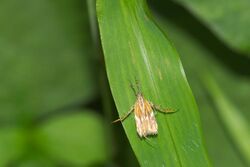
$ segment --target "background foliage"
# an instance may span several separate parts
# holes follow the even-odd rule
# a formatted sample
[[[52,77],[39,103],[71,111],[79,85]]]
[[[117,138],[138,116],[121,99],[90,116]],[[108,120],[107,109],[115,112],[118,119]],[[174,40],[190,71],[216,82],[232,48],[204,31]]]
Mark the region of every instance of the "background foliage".
[[[145,161],[151,160],[157,164],[157,158],[167,164],[173,162],[173,166],[181,166],[170,152],[172,145],[167,142],[175,142],[182,166],[190,166],[191,160],[197,162],[196,166],[206,166],[210,161],[212,166],[243,167],[250,165],[250,135],[249,123],[250,117],[249,108],[250,90],[249,27],[250,23],[249,14],[250,2],[243,0],[234,1],[162,0],[155,1],[149,0],[147,5],[144,0],[116,0],[117,4],[112,0],[100,0],[107,9],[98,11],[98,18],[106,22],[98,22],[102,33],[102,46],[100,42],[94,0],[26,0],[22,1],[14,0],[1,0],[0,5],[0,74],[1,78],[0,87],[0,166],[6,167],[49,166],[137,166],[149,166]],[[149,142],[161,146],[157,149],[150,149],[145,141],[140,141],[135,132],[133,118],[129,118],[124,124],[126,136],[120,124],[111,125],[110,122],[118,117],[116,107],[120,114],[125,113],[133,103],[135,98],[129,87],[129,81],[134,79],[135,74],[141,82],[145,96],[154,102],[175,108],[181,107],[185,104],[192,103],[189,109],[175,114],[167,115],[158,114],[157,119],[160,125],[160,134],[155,138],[149,138]],[[140,52],[141,43],[145,43],[145,50],[149,53],[147,58],[151,66],[158,67],[162,72],[163,78],[169,78],[161,82],[155,77],[149,81],[147,70],[141,62]],[[182,150],[183,142],[193,140],[201,144],[196,155],[191,153],[192,148],[189,144]],[[126,41],[131,41],[136,60],[134,65],[127,56]],[[180,61],[183,66],[191,91],[183,80],[182,67],[176,65]],[[117,67],[119,60],[112,59],[112,55],[119,55],[124,64],[121,68]],[[172,62],[167,66],[161,65],[157,66],[164,57]],[[168,129],[164,128],[167,123],[173,134],[173,138],[169,140]],[[124,24],[120,14],[122,9],[128,24]],[[198,126],[194,130],[184,129],[194,124]],[[157,69],[153,67],[152,76],[158,76]],[[151,159],[146,156],[154,154],[156,150],[157,154]],[[184,157],[187,153],[191,155],[190,159]],[[124,5],[120,10],[118,3]],[[196,102],[199,109],[200,122]],[[165,90],[159,93],[158,89]],[[107,70],[109,77],[105,76]],[[119,71],[123,72],[118,77]],[[137,42],[138,36],[141,41]],[[131,35],[132,30],[135,36]],[[150,91],[153,86],[154,90]]]

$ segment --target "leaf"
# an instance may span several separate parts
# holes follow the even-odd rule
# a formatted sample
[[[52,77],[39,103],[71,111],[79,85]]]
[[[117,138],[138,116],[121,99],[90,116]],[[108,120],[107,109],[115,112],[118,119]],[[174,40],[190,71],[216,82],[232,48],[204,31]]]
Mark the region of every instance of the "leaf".
[[[12,161],[16,160],[24,153],[25,141],[24,131],[22,129],[11,127],[2,127],[0,130],[0,167],[6,167]]]
[[[51,159],[58,163],[71,165],[69,166],[75,165],[88,166],[94,164],[104,164],[107,160],[109,156],[108,150],[106,146],[106,135],[103,122],[99,116],[93,113],[93,111],[86,111],[85,109],[84,113],[73,113],[52,118],[41,125],[38,129],[36,133],[36,142],[38,147],[44,155],[46,155]]]
[[[0,31],[0,72],[1,78],[0,89],[2,90],[0,94],[0,119],[5,121],[10,120],[14,122],[26,120],[33,113],[48,112],[65,106],[87,101],[94,97],[96,93],[96,86],[93,73],[91,54],[90,36],[88,32],[87,16],[86,5],[81,2],[75,1],[63,1],[35,0],[37,1],[29,0],[22,1],[14,0],[4,0],[0,2],[0,20],[1,24]]]
[[[209,166],[209,162],[205,150],[201,132],[199,116],[196,104],[184,74],[184,72],[177,53],[166,37],[159,29],[151,19],[144,0],[139,0],[97,0],[97,13],[101,37],[108,77],[112,92],[120,117],[126,114],[134,103],[136,98],[133,92],[129,86],[130,82],[135,83],[135,78],[139,81],[145,98],[164,107],[179,109],[178,112],[168,115],[158,114],[157,119],[159,126],[159,132],[157,136],[146,139],[140,139],[136,132],[135,122],[131,115],[123,123],[124,128],[133,149],[141,166]]]
[[[206,25],[222,40],[228,45],[234,49],[240,52],[245,53],[248,57],[250,54],[250,33],[249,29],[250,23],[250,1],[246,0],[219,0],[221,1],[213,0],[208,1],[186,0],[174,0],[188,9]]]
[[[223,123],[233,140],[238,146],[239,150],[241,154],[244,158],[249,166],[250,166],[250,140],[249,142],[250,136],[250,132],[249,125],[246,119],[240,113],[236,107],[231,103],[230,103],[216,83],[212,77],[212,76],[208,75],[204,77],[204,81],[209,93],[218,109],[219,112],[218,112],[221,119]]]
[[[218,120],[218,111],[213,103],[207,98],[207,94],[211,94],[211,90],[208,90],[201,79],[205,77],[208,74],[215,78],[220,87],[221,91],[226,92],[225,97],[236,104],[238,109],[237,114],[242,115],[249,121],[250,116],[248,111],[250,106],[249,102],[250,94],[249,92],[250,88],[248,71],[249,61],[244,57],[235,53],[233,53],[219,41],[191,15],[175,4],[170,2],[163,2],[155,4],[154,8],[158,11],[162,11],[157,15],[161,14],[160,20],[161,26],[168,33],[170,38],[174,43],[180,53],[183,64],[191,86],[196,98],[200,109],[206,142],[208,147],[209,156],[214,164],[214,166],[241,167],[247,166],[238,151],[238,145],[234,145],[225,133],[225,127],[222,126],[222,122]],[[164,10],[160,10],[161,6],[165,6]],[[238,60],[234,58],[238,56]],[[212,99],[212,101],[216,101],[216,99]]]

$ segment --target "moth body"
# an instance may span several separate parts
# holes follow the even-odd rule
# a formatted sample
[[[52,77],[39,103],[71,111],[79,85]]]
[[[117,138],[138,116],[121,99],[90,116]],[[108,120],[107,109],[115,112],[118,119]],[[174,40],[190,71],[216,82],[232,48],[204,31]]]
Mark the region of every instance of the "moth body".
[[[153,109],[151,104],[145,99],[143,97],[140,93],[139,95],[138,93],[136,102],[134,106],[134,113],[136,125],[138,135],[141,137],[145,137],[149,135],[156,135],[158,132],[158,126],[155,117]]]
[[[128,117],[133,111],[136,124],[136,127],[138,135],[142,138],[146,138],[147,136],[154,135],[158,134],[158,124],[157,124],[155,116],[154,111],[155,110],[165,113],[168,113],[175,112],[174,110],[170,109],[163,109],[158,106],[157,106],[145,99],[140,90],[140,88],[137,82],[137,92],[135,88],[131,83],[132,90],[133,89],[136,96],[136,101],[135,103],[128,113],[121,118],[117,119],[118,120],[113,121],[113,123],[115,122],[122,121]]]

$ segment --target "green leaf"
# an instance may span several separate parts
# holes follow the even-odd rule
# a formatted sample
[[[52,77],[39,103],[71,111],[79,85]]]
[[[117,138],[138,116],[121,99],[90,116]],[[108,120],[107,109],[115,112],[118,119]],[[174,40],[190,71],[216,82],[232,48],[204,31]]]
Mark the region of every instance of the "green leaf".
[[[26,116],[30,117],[30,113],[48,112],[69,105],[90,100],[96,93],[96,86],[93,74],[93,66],[92,68],[90,37],[88,24],[85,24],[88,20],[85,3],[78,1],[63,1],[37,0],[36,1],[30,0],[21,1],[17,0],[4,0],[0,2],[0,20],[1,24],[0,29],[0,73],[1,77],[0,90],[0,116],[4,121],[11,119],[15,121],[25,119]]]
[[[8,166],[9,163],[16,160],[24,153],[25,143],[25,137],[22,129],[11,127],[2,127],[0,130],[0,167],[4,167]]]
[[[180,110],[172,114],[157,114],[157,119],[159,127],[157,136],[145,139],[141,139],[136,133],[135,121],[133,115],[127,118],[123,123],[124,128],[133,149],[141,166],[210,166],[203,144],[198,110],[190,88],[189,87],[181,64],[177,53],[166,37],[159,29],[151,19],[144,0],[97,0],[97,10],[98,18],[108,77],[115,103],[120,116],[124,115],[128,112],[135,102],[136,98],[133,92],[129,86],[130,82],[135,83],[135,78],[139,81],[144,97],[155,104]]]
[[[202,121],[204,129],[204,133],[208,148],[209,155],[215,166],[222,167],[220,166],[235,167],[233,166],[241,167],[248,166],[244,164],[244,159],[238,151],[240,145],[233,143],[225,132],[225,128],[231,128],[229,127],[224,127],[223,123],[218,118],[218,112],[215,105],[207,98],[207,94],[211,93],[204,84],[201,78],[204,78],[208,73],[215,78],[220,87],[221,91],[226,92],[225,97],[236,104],[238,109],[238,115],[243,115],[248,122],[250,118],[249,109],[250,105],[249,101],[250,95],[250,82],[248,74],[249,61],[244,57],[231,52],[231,51],[220,42],[205,28],[200,23],[181,8],[173,3],[157,3],[156,11],[160,11],[163,17],[160,19],[164,29],[169,34],[170,38],[174,43],[180,53],[183,64],[187,73],[188,78],[197,100],[201,113]],[[159,9],[164,6],[164,11]],[[238,59],[234,59],[237,55]],[[212,101],[216,101],[216,99],[212,99]]]
[[[97,115],[90,111],[85,110],[84,113],[73,113],[52,118],[45,122],[38,128],[36,136],[36,142],[41,151],[45,155],[52,159],[56,162],[63,164],[88,166],[94,164],[102,164],[106,162],[109,154],[106,144],[107,135],[105,132],[103,120]]]
[[[209,73],[208,75],[204,76],[204,81],[210,95],[211,95],[214,102],[217,107],[219,112],[218,112],[221,119],[223,123],[233,140],[238,146],[239,150],[241,154],[244,158],[249,166],[250,166],[250,140],[249,142],[250,136],[250,132],[249,125],[246,119],[240,113],[236,107],[230,102],[228,100],[223,93],[215,81]]]
[[[248,57],[250,54],[250,33],[249,29],[250,25],[250,1],[246,0],[215,0],[204,1],[194,0],[175,0],[188,9],[193,13],[217,35],[221,39],[227,44],[231,47],[239,51],[245,53]]]

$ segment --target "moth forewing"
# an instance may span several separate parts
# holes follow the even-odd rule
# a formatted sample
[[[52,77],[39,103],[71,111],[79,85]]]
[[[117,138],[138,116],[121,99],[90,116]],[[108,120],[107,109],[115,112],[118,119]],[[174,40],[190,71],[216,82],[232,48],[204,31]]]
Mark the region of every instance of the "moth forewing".
[[[158,126],[155,117],[153,109],[151,104],[145,99],[144,99],[142,95],[138,95],[137,98],[137,100],[134,106],[134,111],[136,124],[137,132],[138,133],[140,137],[145,137],[149,135],[156,135],[158,132]]]

